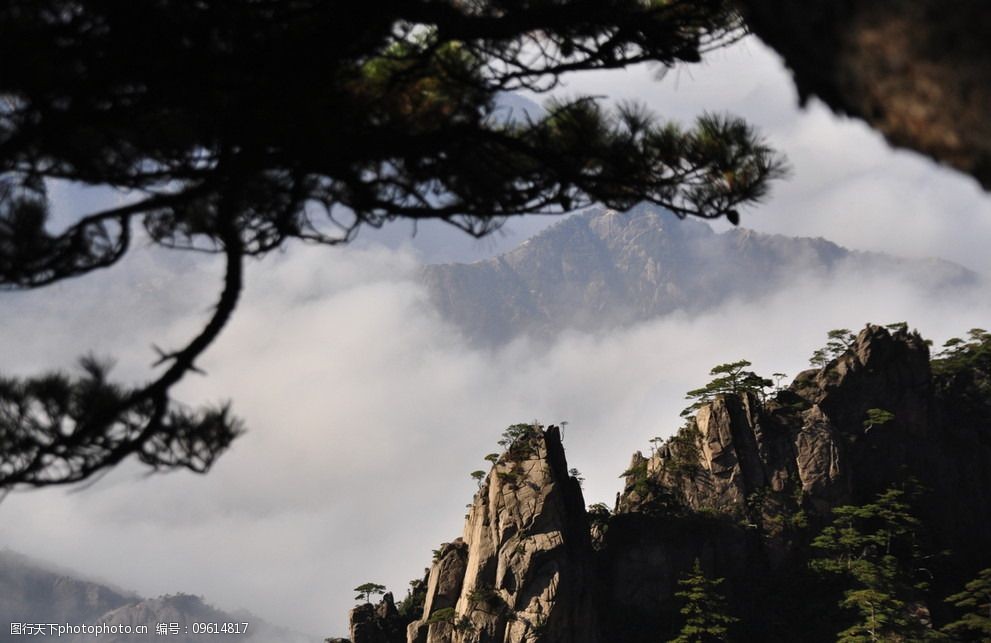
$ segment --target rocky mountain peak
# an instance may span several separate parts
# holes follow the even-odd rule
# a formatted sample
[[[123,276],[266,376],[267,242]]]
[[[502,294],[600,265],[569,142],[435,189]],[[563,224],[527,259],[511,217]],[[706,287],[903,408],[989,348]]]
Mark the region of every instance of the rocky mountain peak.
[[[887,274],[924,287],[940,288],[978,283],[977,275],[948,262],[905,260],[877,253],[851,251],[823,239],[793,238],[736,228],[719,234],[703,221],[680,218],[668,211],[644,203],[623,214],[597,207],[560,221],[506,254],[471,264],[434,265],[425,267],[420,276],[438,310],[470,339],[482,345],[499,345],[523,334],[546,339],[567,328],[593,332],[615,329],[677,311],[692,313],[708,310],[731,301],[752,301],[804,283],[829,278],[841,272]]]
[[[875,494],[897,477],[914,453],[926,452],[925,439],[932,426],[932,388],[928,346],[919,335],[899,326],[896,330],[868,324],[842,353],[821,368],[801,372],[792,385],[763,400],[754,391],[719,395],[698,410],[671,442],[642,463],[635,462],[619,507],[627,511],[640,510],[657,500],[657,493],[646,493],[637,478],[645,476],[694,510],[714,510],[759,520],[808,507],[825,519],[833,507]],[[754,501],[759,493],[762,516],[754,516]]]
[[[843,505],[864,505],[891,488],[921,489],[912,506],[932,551],[953,552],[940,558],[940,573],[930,580],[943,594],[991,563],[986,544],[991,541],[991,442],[988,437],[990,399],[953,396],[947,382],[984,382],[987,374],[963,359],[934,371],[927,342],[903,325],[888,327],[869,325],[854,336],[840,332],[843,344],[818,368],[802,372],[790,385],[767,395],[751,388],[717,394],[700,405],[669,440],[646,455],[634,453],[614,510],[598,506],[586,511],[579,483],[570,475],[558,429],[524,425],[510,426],[502,443],[506,448],[475,495],[461,538],[440,548],[430,571],[422,611],[403,636],[369,639],[353,628],[353,643],[518,643],[536,640],[557,643],[646,643],[673,638],[680,626],[679,581],[697,565],[708,578],[725,578],[725,595],[735,613],[747,616],[742,640],[780,641],[836,639],[804,637],[824,606],[803,602],[802,593],[787,589],[800,582],[811,593],[817,580],[809,575],[812,538],[833,520],[833,509]],[[827,622],[821,631],[836,633]]]
[[[558,428],[553,426],[544,430],[534,425],[515,425],[506,451],[495,464],[475,497],[466,521],[463,538],[442,549],[430,572],[429,588],[422,617],[409,626],[407,641],[411,643],[523,643],[542,633],[547,641],[592,641],[586,636],[595,629],[591,599],[590,535],[580,485],[569,475]]]

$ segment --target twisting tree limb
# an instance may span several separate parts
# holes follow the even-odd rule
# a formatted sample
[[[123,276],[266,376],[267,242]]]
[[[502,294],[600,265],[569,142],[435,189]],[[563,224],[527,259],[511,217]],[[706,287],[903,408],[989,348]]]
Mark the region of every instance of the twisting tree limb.
[[[242,288],[244,249],[232,215],[219,216],[217,237],[227,262],[222,293],[206,326],[183,348],[167,356],[171,363],[160,377],[143,387],[129,391],[106,380],[108,366],[90,357],[82,360],[83,375],[76,378],[56,373],[22,381],[0,378],[0,489],[21,485],[38,486],[79,482],[133,454],[153,468],[183,468],[204,473],[241,431],[240,422],[230,416],[227,406],[192,413],[169,398],[170,389],[190,370],[195,370],[195,361],[217,337],[235,309]]]
[[[349,242],[361,226],[380,226],[397,218],[441,220],[478,237],[489,234],[513,214],[563,214],[597,202],[621,211],[647,200],[683,216],[739,220],[738,209],[759,200],[784,163],[744,122],[730,117],[703,115],[688,129],[664,122],[643,108],[604,109],[590,96],[548,105],[547,115],[513,121],[499,114],[498,93],[515,88],[547,93],[566,72],[618,68],[648,60],[666,66],[699,60],[702,53],[740,37],[743,27],[729,0],[299,0],[280,2],[231,2],[224,0],[9,0],[0,7],[0,291],[37,288],[114,265],[132,248],[132,226],[143,228],[153,243],[166,248],[225,254],[228,265],[224,288],[212,318],[186,348],[158,353],[165,372],[149,384],[134,388],[110,383],[106,364],[86,357],[81,375],[54,374],[22,379],[0,377],[0,486],[66,484],[84,479],[133,454],[153,468],[183,467],[204,472],[240,430],[226,407],[190,412],[169,399],[169,390],[189,371],[232,315],[241,288],[241,261],[280,249],[293,240],[331,245]],[[60,232],[51,232],[47,189],[53,179],[123,190],[137,198],[132,203],[81,217]]]

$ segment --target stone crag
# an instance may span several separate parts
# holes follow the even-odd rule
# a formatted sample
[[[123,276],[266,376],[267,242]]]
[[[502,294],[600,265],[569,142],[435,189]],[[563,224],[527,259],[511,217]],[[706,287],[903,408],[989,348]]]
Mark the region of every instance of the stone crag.
[[[461,540],[446,547],[432,569],[423,618],[409,625],[408,641],[419,643],[521,643],[538,637],[549,642],[592,643],[596,625],[594,620],[592,551],[589,527],[579,483],[569,476],[558,429],[552,426],[545,433],[533,427],[520,436],[499,460],[474,499]]]
[[[801,601],[811,536],[829,521],[833,507],[867,502],[891,486],[910,482],[926,490],[916,509],[936,550],[952,551],[942,567],[946,590],[990,564],[991,526],[985,518],[991,513],[991,399],[959,396],[959,373],[952,386],[932,372],[928,345],[917,333],[868,325],[844,353],[820,369],[802,372],[791,385],[765,400],[755,393],[721,394],[702,406],[673,439],[647,456],[635,454],[613,511],[586,511],[578,481],[569,475],[558,429],[520,426],[473,500],[462,538],[441,547],[429,573],[427,593],[420,615],[405,632],[380,637],[391,610],[362,605],[351,614],[353,643],[644,643],[666,639],[678,630],[678,582],[697,559],[708,575],[726,578],[726,596],[737,613],[748,614],[744,640],[779,641],[820,639],[808,633],[819,608]]]
[[[960,0],[950,3],[933,0],[812,0],[800,3],[777,0],[737,0],[750,28],[779,53],[792,70],[801,99],[814,95],[839,112],[861,118],[882,133],[894,145],[911,148],[975,177],[986,190],[991,189],[991,125],[986,117],[991,98],[991,11],[982,0]]]

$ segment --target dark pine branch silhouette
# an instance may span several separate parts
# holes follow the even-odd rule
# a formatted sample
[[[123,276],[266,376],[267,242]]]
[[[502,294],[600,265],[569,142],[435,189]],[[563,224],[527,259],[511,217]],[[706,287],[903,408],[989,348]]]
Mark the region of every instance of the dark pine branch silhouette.
[[[705,114],[688,130],[662,121],[641,106],[628,104],[609,111],[589,96],[551,103],[542,117],[511,117],[497,103],[500,92],[523,89],[547,93],[566,72],[619,68],[646,60],[666,65],[698,61],[705,51],[733,41],[745,32],[728,2],[612,0],[527,1],[391,0],[380,2],[153,0],[98,2],[94,0],[17,0],[0,5],[0,227],[0,289],[33,289],[114,265],[130,250],[136,233],[168,248],[222,253],[228,270],[216,309],[201,333],[178,352],[159,351],[166,370],[146,386],[130,388],[108,382],[106,365],[87,359],[81,376],[52,375],[0,381],[0,489],[80,481],[134,453],[151,466],[205,471],[241,429],[226,407],[193,412],[170,400],[170,392],[227,323],[238,301],[244,259],[262,256],[294,240],[331,245],[348,242],[362,226],[380,226],[397,218],[442,220],[478,237],[490,233],[512,214],[561,214],[598,202],[620,210],[648,200],[683,216],[739,220],[738,209],[761,198],[784,165],[746,123],[727,116]],[[127,204],[81,216],[61,231],[50,229],[48,188],[53,179],[109,188],[128,194]]]

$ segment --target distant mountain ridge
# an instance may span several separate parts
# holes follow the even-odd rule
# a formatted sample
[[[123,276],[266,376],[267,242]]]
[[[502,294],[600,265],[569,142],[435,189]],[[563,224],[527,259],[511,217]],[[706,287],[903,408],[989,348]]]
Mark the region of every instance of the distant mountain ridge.
[[[849,250],[827,240],[766,234],[740,228],[718,233],[702,221],[680,218],[655,206],[641,205],[624,214],[599,207],[570,217],[545,230],[506,254],[470,264],[442,264],[425,266],[420,275],[433,301],[444,317],[457,325],[472,342],[496,346],[522,334],[546,338],[564,329],[595,331],[617,328],[678,311],[697,314],[732,299],[758,299],[808,276],[824,278],[846,271],[890,274],[927,287],[937,288],[976,285],[981,279],[977,274],[950,261],[906,259],[880,253]]]
[[[101,583],[89,580],[9,550],[0,550],[0,640],[6,640],[8,624],[13,622],[30,623],[89,623],[93,618],[127,603],[139,600],[137,596]]]
[[[62,636],[59,640],[75,642],[129,643],[157,638],[156,624],[178,624],[180,634],[170,634],[166,639],[172,643],[192,643],[196,641],[241,641],[259,643],[315,643],[318,639],[272,625],[247,612],[230,613],[212,607],[200,597],[186,594],[174,594],[148,599],[98,581],[85,579],[75,573],[9,550],[0,550],[0,642],[24,640],[24,635],[15,635],[8,628],[11,623],[88,625],[97,624],[149,626],[149,634],[131,636],[116,634]],[[249,623],[246,634],[236,635],[192,633],[192,623],[228,623]]]

